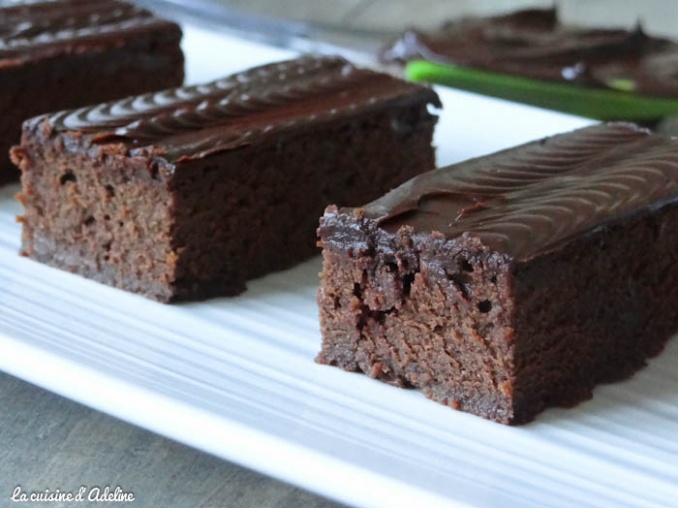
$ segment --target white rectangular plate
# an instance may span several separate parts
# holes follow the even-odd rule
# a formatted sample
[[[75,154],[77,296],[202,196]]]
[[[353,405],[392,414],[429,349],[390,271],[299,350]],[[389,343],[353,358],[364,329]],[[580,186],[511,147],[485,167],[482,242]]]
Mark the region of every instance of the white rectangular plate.
[[[594,399],[570,410],[550,409],[534,423],[521,428],[509,428],[432,403],[418,392],[397,389],[362,376],[313,363],[320,342],[315,297],[319,259],[251,283],[242,297],[167,307],[18,257],[20,230],[13,217],[21,210],[12,197],[17,187],[4,188],[0,196],[0,368],[36,384],[166,436],[344,502],[362,506],[476,506],[480,507],[577,506],[668,506],[678,501],[678,345],[674,340],[660,357],[629,381],[597,388]],[[587,124],[585,120],[450,90],[440,90],[445,106],[436,136],[441,165]],[[287,57],[289,53],[186,26],[185,45],[190,83],[219,77],[247,67]]]

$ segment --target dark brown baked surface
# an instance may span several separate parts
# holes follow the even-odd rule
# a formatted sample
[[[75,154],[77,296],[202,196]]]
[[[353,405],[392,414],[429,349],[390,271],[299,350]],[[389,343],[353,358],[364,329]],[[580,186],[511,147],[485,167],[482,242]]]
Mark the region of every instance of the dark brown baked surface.
[[[341,58],[305,58],[263,66],[207,84],[167,90],[94,106],[40,116],[25,122],[22,145],[13,149],[13,157],[23,172],[21,200],[24,205],[22,252],[33,259],[165,302],[241,293],[247,279],[288,267],[316,254],[316,219],[330,202],[354,205],[373,199],[413,176],[435,166],[431,143],[436,117],[429,112],[429,106],[441,106],[437,95],[429,88],[408,83],[380,73],[354,67]]]
[[[179,85],[183,82],[183,55],[180,48],[181,30],[177,24],[159,19],[148,11],[118,0],[52,0],[0,4],[0,104],[3,114],[0,124],[0,183],[17,179],[18,173],[6,155],[12,145],[19,141],[22,121],[38,114],[100,102]]]
[[[416,387],[438,402],[502,423],[518,424],[530,421],[547,406],[571,406],[591,397],[595,384],[627,378],[661,350],[678,325],[678,140],[652,134],[631,124],[612,124],[590,127],[420,175],[363,208],[327,208],[319,229],[324,261],[319,300],[323,343],[317,361],[368,375],[401,386]]]

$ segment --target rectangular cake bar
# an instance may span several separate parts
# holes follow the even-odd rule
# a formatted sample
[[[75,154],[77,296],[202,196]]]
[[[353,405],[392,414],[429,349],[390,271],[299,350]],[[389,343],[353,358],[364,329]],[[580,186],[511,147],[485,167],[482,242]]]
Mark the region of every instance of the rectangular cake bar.
[[[435,91],[379,73],[355,67],[341,58],[303,57],[296,60],[263,66],[210,83],[133,97],[116,102],[40,116],[25,122],[21,145],[12,149],[13,158],[22,171],[22,253],[36,260],[164,302],[236,294],[245,290],[245,281],[271,271],[284,269],[316,254],[317,217],[332,201],[354,206],[374,198],[435,164],[431,140],[436,119],[428,106],[441,106]]]
[[[590,127],[420,175],[362,208],[327,208],[319,229],[324,261],[319,299],[323,343],[317,361],[368,375],[399,386],[418,388],[435,401],[505,424],[525,424],[548,406],[570,406],[591,397],[595,384],[627,378],[660,351],[678,324],[678,140],[656,135],[633,125],[617,123]]]
[[[184,77],[180,27],[175,23],[159,19],[146,10],[118,0],[32,0],[28,2],[0,2],[0,108],[3,113],[0,122],[0,183],[18,179],[18,173],[7,155],[10,147],[19,141],[22,121],[38,114],[100,102],[180,85]]]

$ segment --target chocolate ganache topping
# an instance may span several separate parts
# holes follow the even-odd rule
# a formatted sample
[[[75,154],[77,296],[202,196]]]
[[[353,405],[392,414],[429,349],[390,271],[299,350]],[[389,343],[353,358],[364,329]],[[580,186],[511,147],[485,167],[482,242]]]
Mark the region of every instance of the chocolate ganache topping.
[[[465,18],[445,24],[437,33],[425,34],[410,30],[381,53],[383,61],[403,61],[421,59],[544,80],[568,82],[579,85],[610,88],[657,96],[678,96],[678,44],[666,39],[647,36],[639,26],[632,30],[616,29],[591,29],[565,26],[559,23],[555,9],[529,9],[506,15],[486,18]]]
[[[173,25],[179,33],[179,27],[173,23],[156,18],[148,11],[128,3],[115,0],[0,0],[0,65],[10,65],[15,62],[48,56],[69,50],[77,51],[78,45],[94,42],[100,43],[117,40],[122,32],[146,32]]]
[[[647,208],[678,202],[678,139],[655,135],[632,124],[616,123],[595,126],[531,143],[420,175],[363,208],[361,214],[390,235],[406,226],[414,236],[439,231],[449,239],[466,234],[478,238],[490,248],[518,259],[527,259],[551,249],[578,234],[595,229]]]
[[[256,137],[305,128],[349,114],[358,109],[366,112],[389,105],[413,103],[423,96],[433,105],[441,107],[435,91],[378,73],[355,67],[340,57],[308,57],[267,65],[206,84],[172,89],[79,109],[59,112],[32,120],[36,125],[47,119],[53,131],[85,133],[94,144],[121,143],[129,148],[131,155],[140,151],[162,154],[169,162],[180,162],[249,144]]]

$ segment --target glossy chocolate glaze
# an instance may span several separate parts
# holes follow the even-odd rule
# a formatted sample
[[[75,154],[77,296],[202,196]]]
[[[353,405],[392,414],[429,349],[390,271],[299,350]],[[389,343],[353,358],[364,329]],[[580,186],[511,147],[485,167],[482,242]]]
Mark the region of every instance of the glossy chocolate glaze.
[[[180,33],[180,28],[176,24],[156,18],[148,11],[125,2],[114,0],[44,0],[14,1],[0,0],[0,66],[5,66],[66,51],[77,52],[80,45],[111,44],[119,40],[121,34],[150,32],[172,26]]]
[[[163,156],[170,162],[184,161],[250,144],[255,138],[313,126],[321,122],[392,105],[416,104],[424,100],[440,108],[439,98],[432,90],[368,70],[356,68],[342,58],[330,57],[303,57],[295,60],[263,66],[210,83],[146,94],[100,105],[56,113],[31,120],[37,125],[47,119],[53,131],[85,133],[91,142],[99,145],[123,143],[132,153],[152,153]]]
[[[587,29],[561,25],[558,21],[555,9],[546,10],[532,9],[501,16],[485,18],[467,18],[448,23],[437,33],[427,35],[414,31],[407,32],[391,46],[382,51],[382,59],[386,61],[402,61],[421,59],[546,80],[571,82],[580,85],[621,89],[647,95],[678,96],[678,43],[646,35],[639,26],[632,30],[614,29]]]
[[[416,237],[438,231],[449,239],[466,235],[477,238],[489,248],[517,259],[527,259],[554,248],[562,242],[640,211],[678,201],[678,140],[657,135],[631,124],[617,123],[595,126],[550,138],[420,175],[361,209],[344,209],[341,213],[353,213],[363,217],[390,236],[405,227]]]

